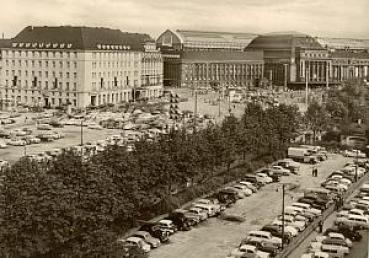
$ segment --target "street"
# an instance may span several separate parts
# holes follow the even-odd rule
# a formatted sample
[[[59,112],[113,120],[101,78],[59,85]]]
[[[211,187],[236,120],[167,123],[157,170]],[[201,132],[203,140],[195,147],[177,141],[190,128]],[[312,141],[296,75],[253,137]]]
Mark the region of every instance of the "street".
[[[238,246],[242,239],[246,236],[248,231],[258,229],[270,222],[281,212],[282,200],[281,184],[271,184],[266,186],[257,193],[247,198],[240,200],[231,208],[226,210],[226,214],[231,214],[242,215],[246,220],[242,223],[223,221],[217,218],[210,219],[199,226],[188,232],[179,232],[171,237],[171,242],[166,245],[152,251],[150,257],[155,258],[175,258],[179,257],[194,258],[222,258],[227,256],[231,250]],[[351,159],[336,155],[332,155],[328,160],[321,163],[319,169],[319,174],[317,178],[311,177],[311,166],[302,164],[301,167],[301,172],[299,176],[291,176],[282,178],[281,183],[292,183],[298,185],[297,188],[286,193],[285,201],[287,205],[293,202],[302,194],[304,188],[318,186],[322,180],[328,176],[333,171],[339,169]],[[296,256],[289,256],[294,258]]]

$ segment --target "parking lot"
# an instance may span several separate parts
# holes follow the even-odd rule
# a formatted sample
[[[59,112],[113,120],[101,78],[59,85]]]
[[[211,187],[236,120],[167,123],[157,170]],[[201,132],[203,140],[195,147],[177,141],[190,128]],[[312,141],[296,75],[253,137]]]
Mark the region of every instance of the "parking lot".
[[[210,219],[192,230],[188,232],[179,232],[171,237],[171,242],[167,245],[152,251],[150,257],[157,258],[175,258],[179,257],[194,258],[225,258],[230,252],[230,251],[237,247],[241,241],[246,236],[248,231],[255,230],[272,221],[277,215],[281,213],[282,205],[282,201],[281,184],[277,183],[268,185],[254,195],[238,201],[234,206],[226,211],[229,214],[242,215],[245,219],[243,223],[224,221],[218,218]],[[296,176],[283,177],[281,183],[288,183],[296,185],[297,188],[286,193],[285,201],[287,206],[299,197],[303,195],[303,189],[309,187],[316,187],[333,171],[342,168],[346,162],[352,160],[338,155],[331,155],[327,161],[320,163],[318,177],[311,177],[311,166],[302,164],[300,175]]]

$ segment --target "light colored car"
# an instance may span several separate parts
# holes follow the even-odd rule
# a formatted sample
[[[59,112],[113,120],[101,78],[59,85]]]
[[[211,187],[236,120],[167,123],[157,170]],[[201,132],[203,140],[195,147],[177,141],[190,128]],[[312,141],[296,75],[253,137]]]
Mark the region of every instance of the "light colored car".
[[[146,253],[150,252],[151,248],[150,245],[145,242],[142,238],[138,237],[129,237],[126,239],[118,239],[118,241],[120,241],[124,243],[126,245],[131,246],[135,246],[139,248],[145,252]]]
[[[259,177],[263,178],[266,183],[272,183],[273,181],[274,180],[265,173],[261,173],[262,172],[255,174]]]
[[[277,237],[272,236],[271,232],[262,231],[258,230],[260,231],[255,230],[257,231],[250,231],[247,236],[246,239],[247,240],[251,240],[264,241],[272,243],[279,247],[283,246],[282,245],[282,239]]]
[[[252,190],[253,193],[256,193],[258,191],[257,188],[250,182],[242,181],[238,183],[244,185],[247,187]]]
[[[205,204],[194,203],[193,206],[193,207],[202,209],[207,212],[209,217],[212,217],[217,215],[218,213],[216,209],[213,205]]]
[[[342,191],[346,191],[348,190],[348,186],[339,182],[335,181],[332,181],[328,182],[325,186],[326,190],[327,189],[331,187],[334,187],[338,189],[342,189]]]
[[[132,236],[134,237],[138,237],[142,239],[148,244],[152,247],[150,248],[156,248],[160,246],[161,244],[160,240],[157,238],[151,236],[149,232],[143,231],[137,231]]]
[[[316,251],[317,252],[307,253],[304,254],[300,257],[303,258],[331,258],[332,256],[328,255],[330,254],[326,252]]]
[[[260,251],[255,246],[246,244],[247,245],[243,245],[238,248],[234,249],[231,253],[231,257],[238,258],[245,257],[245,254],[254,254],[254,256],[252,257],[267,258],[271,257],[271,255],[269,253]]]
[[[366,158],[366,154],[362,152],[359,150],[355,150],[349,151],[351,150],[345,150],[343,153],[343,155],[347,157],[351,157]]]
[[[4,149],[7,148],[7,145],[5,141],[0,141],[0,149]]]
[[[200,220],[203,220],[201,221],[208,219],[208,213],[202,209],[200,208],[193,207],[189,209],[188,212],[196,215],[199,216]]]
[[[199,199],[195,201],[194,204],[202,204],[211,205],[215,210],[217,214],[220,213],[221,209],[221,205],[219,203],[215,203],[214,200],[206,199]]]
[[[247,186],[240,184],[236,184],[231,186],[234,188],[236,188],[242,190],[245,196],[248,196],[252,195],[252,190],[247,187]]]
[[[327,235],[329,236],[318,236],[315,238],[316,242],[322,242],[322,241],[327,239],[340,240],[345,241],[348,247],[351,248],[353,244],[352,245],[352,241],[347,238],[344,237],[343,234],[339,233],[331,232]]]
[[[87,127],[90,129],[98,130],[102,130],[104,128],[98,124],[94,123],[91,123],[90,125],[89,123]]]
[[[281,221],[282,223],[282,219],[284,219],[285,226],[286,225],[292,226],[296,228],[300,231],[303,231],[306,227],[306,222],[304,221],[296,221],[293,216],[291,216],[285,215],[284,218],[282,218],[282,215],[279,215],[277,219],[273,221],[273,225],[276,221]]]
[[[341,225],[350,226],[350,227],[355,226],[360,227],[365,229],[369,229],[369,221],[367,217],[366,216],[356,215],[351,215],[353,214],[345,216],[339,217],[337,217],[334,223],[337,225]]]
[[[313,208],[308,204],[296,202],[290,205],[293,207],[301,208],[317,216],[320,216],[322,213],[322,211],[318,209]]]
[[[25,146],[27,144],[26,141],[19,139],[9,139],[7,142],[8,145],[17,146]]]
[[[28,134],[24,131],[20,129],[14,129],[15,130],[11,131],[11,134],[13,134],[17,136],[24,136]]]
[[[286,169],[281,166],[272,166],[270,169],[270,170],[273,174],[285,176],[289,176],[290,174],[290,170]]]

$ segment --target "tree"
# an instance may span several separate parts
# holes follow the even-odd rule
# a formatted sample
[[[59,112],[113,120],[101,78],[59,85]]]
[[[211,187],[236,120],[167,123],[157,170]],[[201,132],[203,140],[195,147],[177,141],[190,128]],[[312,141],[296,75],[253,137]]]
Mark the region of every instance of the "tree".
[[[314,101],[312,102],[311,102],[305,114],[305,120],[308,128],[312,130],[313,131],[314,141],[316,140],[316,136],[318,132],[322,132],[328,128],[329,120],[329,115],[325,108],[315,101]]]

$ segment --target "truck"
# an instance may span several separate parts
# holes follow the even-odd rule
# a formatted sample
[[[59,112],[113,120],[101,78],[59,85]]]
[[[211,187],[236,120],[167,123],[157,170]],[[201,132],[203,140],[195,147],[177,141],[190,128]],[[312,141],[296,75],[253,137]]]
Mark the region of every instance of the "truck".
[[[289,147],[288,150],[288,157],[295,161],[300,162],[314,164],[316,164],[318,161],[317,157],[312,155],[311,154],[310,150],[306,148],[296,147]]]

